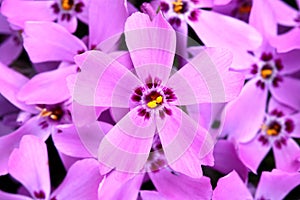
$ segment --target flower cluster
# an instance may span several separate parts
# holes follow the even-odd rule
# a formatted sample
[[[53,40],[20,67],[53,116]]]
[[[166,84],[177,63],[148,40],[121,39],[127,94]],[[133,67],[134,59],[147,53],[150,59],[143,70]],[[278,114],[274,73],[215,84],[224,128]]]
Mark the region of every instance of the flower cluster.
[[[300,177],[300,37],[300,1],[266,0],[165,0],[139,1],[115,0],[1,0],[0,6],[0,200],[21,200],[36,199],[43,200],[152,199],[201,199],[206,200],[231,199],[242,200],[247,199],[266,200],[299,199]]]

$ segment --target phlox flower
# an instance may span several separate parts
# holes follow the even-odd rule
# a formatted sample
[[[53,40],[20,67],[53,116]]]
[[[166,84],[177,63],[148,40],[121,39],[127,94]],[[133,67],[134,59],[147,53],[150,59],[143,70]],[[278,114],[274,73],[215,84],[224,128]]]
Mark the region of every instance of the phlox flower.
[[[60,96],[67,97],[69,93],[68,90],[66,80],[57,83],[57,85],[51,85],[47,84],[49,80],[44,78],[55,77],[59,75],[55,72],[46,72],[38,78],[33,78],[30,84],[28,84],[28,78],[11,69],[6,66],[1,64],[0,66],[1,74],[0,80],[1,82],[1,86],[0,91],[2,95],[21,111],[17,120],[22,126],[9,134],[0,137],[0,146],[2,154],[0,160],[0,174],[7,174],[7,161],[10,154],[14,148],[18,146],[23,135],[32,134],[46,140],[50,134],[60,132],[60,130],[56,127],[61,124],[72,124],[70,109],[70,103],[67,98],[60,102],[56,101],[63,98]],[[22,87],[28,96],[24,101],[21,100],[17,97]],[[67,72],[73,68],[66,68],[60,72],[69,73]],[[32,92],[35,88],[37,93]],[[45,90],[40,90],[41,87]],[[61,92],[57,89],[60,88]]]
[[[77,200],[86,199],[94,200],[97,199],[97,192],[99,184],[103,177],[99,173],[97,160],[91,159],[87,159],[76,162],[69,170],[65,178],[58,188],[51,192],[51,188],[49,170],[49,164],[46,144],[40,139],[32,135],[28,135],[23,137],[18,148],[13,151],[9,159],[9,174],[21,183],[28,191],[29,196],[7,193],[0,190],[0,199],[10,200],[21,199],[25,200],[36,199],[56,200],[79,199]]]
[[[98,51],[89,51],[74,58],[81,69],[74,88],[74,100],[80,104],[94,106],[125,108],[131,109],[104,137],[99,146],[98,155],[98,160],[110,168],[115,168],[120,171],[139,172],[144,166],[150,152],[155,132],[158,132],[168,163],[172,169],[193,177],[202,177],[201,164],[205,163],[212,164],[211,150],[213,141],[208,132],[198,124],[177,106],[209,102],[227,102],[238,96],[244,77],[237,73],[228,70],[230,63],[230,56],[227,51],[213,48],[200,53],[189,63],[170,77],[174,57],[176,36],[175,32],[160,13],[151,21],[146,14],[136,13],[129,17],[125,25],[125,39],[134,68],[134,72],[130,71],[108,55]],[[205,76],[210,78],[206,81]]]
[[[283,199],[292,189],[300,184],[300,180],[299,173],[290,173],[278,170],[274,170],[271,172],[263,172],[260,178],[260,180],[256,189],[255,194],[252,195],[250,191],[234,170],[230,174],[218,180],[217,186],[214,190],[212,200],[226,199],[231,199],[268,200],[266,199],[279,200]]]
[[[271,99],[268,108],[268,113],[266,113],[260,127],[256,127],[256,131],[254,136],[249,141],[245,142],[240,142],[238,147],[239,155],[244,164],[253,171],[256,171],[259,165],[269,151],[272,149],[275,159],[276,168],[281,170],[293,172],[294,171],[298,171],[300,166],[300,150],[299,146],[293,138],[299,138],[299,131],[300,126],[299,117],[300,115],[294,111],[282,105]]]

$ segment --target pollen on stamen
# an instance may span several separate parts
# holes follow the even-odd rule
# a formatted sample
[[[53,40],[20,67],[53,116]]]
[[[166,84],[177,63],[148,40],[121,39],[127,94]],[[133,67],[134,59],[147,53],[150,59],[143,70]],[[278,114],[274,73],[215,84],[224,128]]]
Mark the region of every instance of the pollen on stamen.
[[[74,0],[62,0],[61,3],[62,8],[67,11],[71,10],[74,4]]]
[[[268,79],[272,76],[273,72],[273,68],[269,65],[267,63],[266,66],[265,64],[261,70],[261,74],[260,72],[262,78],[267,79]]]

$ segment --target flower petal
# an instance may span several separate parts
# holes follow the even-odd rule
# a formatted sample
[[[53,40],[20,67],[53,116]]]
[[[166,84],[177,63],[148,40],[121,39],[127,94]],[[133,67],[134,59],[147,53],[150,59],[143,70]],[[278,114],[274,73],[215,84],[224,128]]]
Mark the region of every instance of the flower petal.
[[[53,21],[56,17],[56,16],[51,8],[51,7],[54,3],[54,1],[38,1],[30,0],[26,1],[20,0],[9,0],[7,1],[3,1],[2,5],[1,6],[1,11],[3,15],[7,17],[9,22],[12,24],[17,26],[23,29],[26,21]],[[21,16],[20,13],[24,13]]]
[[[4,64],[8,65],[12,63],[21,53],[23,48],[19,38],[18,39],[16,35],[13,35],[11,36],[3,42],[1,43],[0,48],[0,61]]]
[[[300,150],[299,146],[292,138],[286,140],[286,145],[283,146],[279,149],[275,147],[273,149],[275,160],[277,170],[278,169],[282,170],[286,172],[297,172],[300,168],[300,160],[299,162],[300,154]]]
[[[270,87],[271,92],[275,99],[282,103],[287,105],[298,110],[300,109],[300,93],[296,91],[300,91],[300,81],[297,79],[285,76],[284,78],[283,76],[283,81],[281,82],[280,83],[278,87]]]
[[[122,200],[131,199],[137,199],[138,197],[138,193],[142,184],[144,176],[144,173],[133,174],[125,173],[117,171],[113,171],[105,177],[99,187],[99,191],[98,196],[99,199],[118,199]]]
[[[131,96],[135,88],[142,85],[135,75],[125,67],[121,65],[118,61],[112,58],[108,55],[102,52],[93,50],[95,51],[90,51],[79,56],[75,57],[77,63],[81,69],[81,72],[79,73],[75,84],[73,98],[79,103],[85,105],[97,106],[104,107],[122,107],[126,108],[130,107]]]
[[[24,41],[24,46],[29,55],[30,59],[34,62],[59,61],[63,61],[74,62],[74,56],[83,51],[87,50],[87,48],[83,42],[75,36],[68,32],[65,28],[60,25],[53,22],[26,22],[26,23],[23,35]]]
[[[164,84],[169,76],[173,64],[174,56],[176,48],[176,36],[175,32],[169,24],[160,13],[151,21],[148,15],[137,12],[131,15],[127,20],[125,26],[125,37],[126,43],[128,48],[135,68],[138,75],[143,82],[150,76],[153,78],[157,78],[161,79]],[[141,38],[138,41],[137,38]]]
[[[212,199],[215,200],[231,199],[235,200],[242,199],[252,200],[253,198],[247,187],[236,172],[234,171],[233,171],[226,176],[220,179],[219,180],[215,189],[213,193]]]
[[[81,199],[89,200],[93,200],[98,199],[98,189],[99,185],[103,178],[99,172],[99,166],[98,162],[94,159],[86,159],[79,161],[72,165],[67,174],[64,180],[60,185],[51,195],[51,199],[58,199],[65,200],[69,199],[76,200],[83,200]]]
[[[54,104],[59,103],[65,101],[71,97],[69,90],[67,86],[67,82],[66,77],[71,74],[75,74],[77,67],[75,66],[69,66],[71,67],[53,70],[48,72],[40,73],[35,76],[24,85],[18,93],[17,96],[19,100],[23,101],[28,104]]]
[[[168,169],[162,169],[157,172],[149,173],[149,175],[155,187],[160,195],[166,199],[177,199],[175,200],[184,199],[210,199],[212,193],[212,189],[209,178],[204,176],[198,179],[195,179],[180,173],[176,174],[171,173]]]
[[[17,72],[0,63],[0,81],[1,85],[0,89],[0,93],[14,105],[20,109],[23,110],[30,112],[36,112],[35,108],[33,106],[29,106],[24,103],[20,101],[16,98],[18,92],[22,86],[28,82],[28,78]]]
[[[11,200],[31,200],[33,199],[22,195],[12,194],[1,191],[0,192],[0,199]]]
[[[206,130],[198,125],[196,122],[181,110],[175,106],[171,108],[172,112],[172,116],[166,115],[163,120],[159,119],[156,121],[157,129],[163,148],[167,160],[171,168],[194,178],[198,178],[202,176],[201,164],[206,164],[210,165],[212,164],[211,160],[208,160],[208,163],[203,163],[203,159],[212,152],[214,141]],[[186,165],[187,162],[190,165]]]
[[[126,5],[124,0],[117,0],[112,4],[110,0],[104,0],[100,1],[96,0],[90,0],[89,13],[89,48],[91,49],[106,40],[109,40],[110,46],[115,45],[120,36],[123,31],[125,22],[127,15]],[[104,51],[110,50],[112,48],[107,46],[107,49],[101,49]],[[99,19],[101,19],[101,23],[99,23]]]
[[[258,136],[254,138],[254,139],[247,143],[240,143],[238,147],[239,155],[239,156],[241,160],[252,172],[256,173],[256,171],[258,168],[261,162],[267,154],[269,151],[271,147],[269,144],[264,145],[258,140],[259,134]]]
[[[287,52],[292,50],[295,49],[300,49],[300,39],[299,37],[300,33],[300,29],[297,27],[294,28],[286,33],[279,35],[270,39],[270,42],[272,46],[276,47],[276,48],[279,53],[283,52]]]
[[[242,74],[230,71],[228,69],[232,58],[229,52],[225,49],[209,48],[202,51],[187,64],[174,74],[169,80],[166,87],[172,88],[178,100],[177,105],[187,105],[212,102],[217,103],[230,101],[238,95],[243,85],[244,79]]]
[[[103,139],[100,144],[98,152],[98,160],[105,165],[112,168],[116,168],[116,170],[127,172],[139,172],[144,166],[147,160],[152,144],[154,134],[155,130],[155,124],[153,121],[153,117],[151,117],[147,120],[144,119],[144,117],[139,116],[138,107],[137,107],[132,110],[113,127],[107,134]]]
[[[62,125],[56,126],[57,130],[59,130],[52,134],[53,141],[55,145],[58,150],[66,155],[74,157],[78,157],[85,158],[92,157],[92,156],[85,147],[82,143],[78,134],[76,128],[73,124],[69,125]]]
[[[49,197],[50,191],[50,187],[49,164],[46,144],[40,139],[35,136],[30,135],[26,135],[22,137],[19,148],[14,150],[11,155],[9,159],[8,168],[9,172],[13,177],[19,181],[27,188],[30,193],[32,197],[39,198],[42,196],[46,199]]]
[[[284,199],[284,198],[292,189],[300,184],[300,175],[298,172],[294,173],[290,173],[274,169],[272,172],[263,172],[261,176],[261,178],[256,191],[255,199],[259,199],[262,197],[266,199],[279,200]]]
[[[0,138],[0,150],[1,154],[0,159],[0,175],[3,175],[7,173],[8,160],[11,153],[14,149],[15,148],[19,146],[19,143],[21,139],[24,135],[34,135],[39,137],[44,140],[48,139],[49,133],[49,132],[44,131],[40,126],[38,117],[34,117],[29,120],[23,125],[20,128],[13,132]]]
[[[226,113],[223,131],[226,134],[230,134],[230,138],[231,137],[235,138],[238,142],[245,142],[249,141],[254,138],[261,125],[263,122],[267,100],[267,90],[262,90],[256,86],[256,79],[253,79],[247,82],[242,91],[239,97],[235,100],[229,103],[226,108]]]
[[[243,51],[250,50],[254,50],[259,47],[262,41],[261,35],[251,26],[237,19],[210,11],[201,10],[199,16],[199,20],[195,22],[190,20],[189,19],[188,23],[194,30],[198,36],[203,42],[206,46],[215,47],[221,47],[230,49]],[[234,40],[231,38],[235,38]],[[240,31],[243,30],[243,32]]]
[[[281,60],[284,67],[283,68],[281,71],[282,72],[280,73],[285,75],[294,73],[300,70],[300,66],[298,64],[299,60],[300,50],[293,50],[286,53],[283,53],[277,54],[277,57]]]
[[[158,193],[159,192],[146,190],[141,190],[139,194],[141,195],[139,196],[143,199],[141,200],[165,200],[165,198],[161,197],[163,196]]]
[[[214,148],[214,152],[215,164],[213,168],[219,171],[224,174],[227,174],[234,170],[238,173],[243,180],[246,180],[248,176],[248,170],[246,166],[241,162],[238,156],[235,148],[232,142],[225,140],[219,140],[216,144]],[[230,161],[230,162],[227,161],[231,160]]]

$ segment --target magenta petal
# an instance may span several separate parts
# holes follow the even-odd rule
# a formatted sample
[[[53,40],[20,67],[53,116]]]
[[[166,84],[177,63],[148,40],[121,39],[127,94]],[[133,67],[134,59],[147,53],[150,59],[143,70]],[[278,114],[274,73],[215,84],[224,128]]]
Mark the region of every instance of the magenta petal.
[[[79,157],[83,158],[92,157],[92,155],[90,154],[82,143],[78,134],[76,128],[73,124],[69,125],[60,125],[56,127],[59,130],[52,134],[53,141],[55,145],[58,150],[66,155],[68,155],[74,157]]]
[[[135,75],[125,67],[121,65],[118,61],[112,58],[108,55],[102,52],[98,51],[90,51],[74,58],[81,69],[81,71],[78,75],[74,88],[74,93],[73,98],[79,103],[84,105],[88,105],[106,107],[122,107],[126,108],[130,107],[130,102],[131,96],[135,88],[142,85]]]
[[[240,179],[239,175],[234,171],[231,172],[231,173],[224,177],[220,179],[219,180],[215,189],[213,193],[212,199],[215,200],[231,199],[234,200],[243,199],[252,200],[253,198],[247,187],[244,182]]]
[[[55,2],[51,0],[49,1],[43,1],[25,0],[27,1],[21,0],[9,0],[7,1],[3,1],[2,5],[1,6],[1,11],[3,15],[7,17],[9,22],[14,25],[21,27],[19,28],[24,28],[24,25],[26,21],[53,21],[56,17],[56,16],[51,8],[51,7],[54,3]],[[22,13],[22,15],[19,14]]]
[[[297,27],[294,28],[286,33],[280,35],[271,39],[270,42],[272,45],[272,46],[276,47],[277,51],[280,52],[286,52],[290,51],[294,49],[300,49],[300,39],[299,37],[300,33],[300,29]]]
[[[249,24],[256,28],[256,29],[266,37],[270,36],[275,36],[277,33],[277,24],[272,10],[269,4],[268,0],[266,1],[257,1],[253,0],[251,10],[249,18]]]
[[[276,165],[276,168],[287,172],[297,172],[300,168],[300,159],[299,161],[300,155],[300,149],[297,143],[292,139],[287,139],[286,141],[286,145],[282,146],[283,147],[279,149],[275,147],[273,149]]]
[[[213,0],[214,5],[225,5],[231,2],[233,0]]]
[[[283,53],[277,54],[278,58],[281,60],[284,67],[283,68],[281,71],[281,74],[287,75],[285,74],[291,74],[296,72],[300,70],[299,61],[300,50],[296,49],[298,50],[293,50],[286,53]]]
[[[32,197],[38,198],[37,193],[42,193],[46,200],[49,196],[50,192],[50,185],[49,168],[48,170],[49,165],[46,144],[40,139],[35,136],[29,135],[25,135],[21,140],[19,148],[14,150],[10,156],[8,166],[9,172],[12,176],[23,184],[27,188],[30,193]]]
[[[296,26],[296,24],[295,19],[296,19],[298,15],[298,11],[290,6],[286,3],[280,0],[266,0],[268,1],[268,5],[271,6],[272,12],[273,12],[278,23],[282,25],[291,26]]]
[[[53,22],[27,22],[24,31],[23,35],[24,39],[24,46],[29,55],[30,59],[34,62],[57,61],[63,61],[74,62],[74,56],[81,52],[82,52],[88,49],[83,42],[78,38],[70,33],[62,26]]]
[[[284,78],[283,76],[283,80],[278,87],[272,87],[270,88],[271,92],[275,99],[282,103],[287,105],[298,110],[300,109],[300,93],[296,91],[300,91],[300,81],[297,79],[285,76]]]
[[[102,183],[100,184],[98,192],[98,199],[118,199],[122,200],[137,199],[138,197],[138,193],[142,184],[143,179],[144,177],[144,173],[132,174],[115,171],[112,171],[111,173],[104,178]]]
[[[290,133],[290,136],[296,138],[300,138],[300,114],[299,112],[297,113],[286,117],[286,119],[290,119],[293,120],[294,124],[294,128],[293,132]]]
[[[13,132],[0,138],[0,150],[1,154],[0,159],[0,175],[3,175],[7,173],[7,166],[9,157],[14,148],[18,147],[21,139],[24,135],[35,135],[39,137],[44,140],[48,139],[49,133],[41,129],[39,125],[39,121],[38,117],[34,117],[29,120],[23,125],[20,128]]]
[[[112,4],[110,0],[101,0],[103,1],[95,0],[90,0],[89,13],[89,48],[94,47],[108,39],[110,42],[110,46],[115,45],[115,44],[119,38],[117,34],[121,34],[123,32],[125,21],[127,17],[127,12],[125,2],[124,0],[117,0]],[[110,50],[111,47],[108,47],[108,49],[101,49],[104,51]],[[99,23],[99,19],[101,19],[101,23]]]
[[[69,170],[65,178],[61,184],[51,195],[51,199],[56,199],[61,200],[59,199],[86,200],[93,200],[98,199],[98,189],[99,185],[103,178],[99,172],[99,166],[97,161],[93,159],[85,159],[75,163]]]
[[[248,170],[246,166],[242,163],[238,157],[234,144],[232,142],[225,140],[219,140],[216,144],[214,148],[214,152],[215,164],[213,168],[219,171],[224,174],[227,174],[234,170],[240,175],[243,180],[246,180],[248,176]],[[230,162],[227,161],[231,160],[230,161]]]
[[[28,78],[17,72],[0,63],[0,81],[1,85],[0,89],[0,93],[13,104],[17,107],[23,110],[31,112],[36,112],[34,106],[29,106],[24,103],[20,101],[16,98],[18,92],[22,86],[28,82]]]
[[[68,171],[73,164],[78,161],[82,159],[83,158],[77,158],[68,156],[58,151],[59,156],[63,164],[64,168]]]
[[[220,47],[227,48],[235,50],[254,50],[259,47],[262,41],[261,35],[251,26],[241,21],[228,16],[227,16],[210,11],[201,10],[198,22],[188,21],[188,23],[194,30],[205,45],[213,47],[217,46]],[[240,31],[243,30],[243,32]]]
[[[167,86],[173,89],[178,100],[177,105],[189,105],[193,104],[214,102],[215,103],[226,102],[231,100],[238,96],[243,85],[244,79],[242,74],[230,71],[228,70],[232,58],[230,52],[224,49],[212,48],[207,48],[209,49],[203,50],[188,63],[173,75],[168,81]]]
[[[74,33],[76,31],[77,25],[78,24],[76,16],[72,15],[71,16],[69,21],[65,20],[61,20],[62,18],[63,17],[59,17],[57,23],[61,26],[63,27],[71,33]]]
[[[238,147],[239,155],[241,160],[252,172],[256,173],[256,171],[258,168],[261,162],[267,154],[269,151],[271,147],[270,144],[264,144],[263,146],[262,142],[259,141],[259,135],[256,137],[251,141],[247,143],[240,143]]]
[[[67,68],[63,68],[51,71],[38,74],[30,80],[22,87],[17,96],[19,100],[23,101],[28,104],[54,104],[62,102],[70,98],[69,90],[67,86],[67,82],[66,77],[71,74],[75,74],[77,67],[75,66],[71,66]]]
[[[198,179],[194,179],[190,177],[183,174],[172,174],[168,169],[162,169],[157,172],[149,173],[149,175],[155,187],[161,196],[167,199],[210,199],[212,193],[212,189],[209,178],[204,176]]]
[[[12,194],[0,191],[0,199],[7,200],[31,200],[33,199],[22,195]]]
[[[152,117],[146,121],[143,117],[139,116],[138,107],[137,107],[132,110],[113,127],[107,134],[103,139],[100,144],[98,152],[98,160],[105,165],[112,168],[123,171],[128,172],[139,172],[144,166],[147,160],[151,147],[155,130],[155,124]]]
[[[298,172],[294,173],[290,173],[282,171],[276,170],[276,169],[271,172],[263,172],[261,176],[261,178],[256,191],[255,199],[265,198],[266,199],[279,200],[284,199],[284,198],[292,189],[300,184],[300,175]]]
[[[125,37],[126,43],[128,48],[135,68],[138,75],[143,82],[150,76],[153,78],[157,78],[161,79],[163,83],[168,79],[173,63],[176,46],[176,35],[174,30],[160,13],[151,21],[148,15],[137,12],[131,15],[126,22],[125,27]],[[141,38],[138,41],[137,38]]]
[[[224,125],[223,132],[230,135],[230,137],[234,137],[238,142],[245,142],[249,141],[254,138],[262,123],[264,118],[267,99],[267,90],[262,90],[256,86],[257,79],[253,79],[247,82],[242,91],[239,97],[235,100],[229,103],[226,108],[226,113]]]
[[[142,199],[143,200],[165,200],[162,195],[159,195],[161,194],[155,191],[143,190],[141,190],[140,193],[139,193]]]
[[[3,34],[8,34],[6,35],[12,34],[13,30],[12,32],[10,25],[7,20],[7,18],[0,13],[0,33]]]
[[[165,155],[169,165],[176,171],[178,171],[192,177],[197,178],[202,176],[201,164],[203,164],[202,160],[206,156],[213,152],[212,151],[214,143],[213,139],[205,129],[200,126],[191,118],[181,110],[176,107],[172,107],[172,116],[165,116],[165,120],[157,119],[157,130],[159,134]],[[212,164],[210,159],[207,163],[203,163],[205,164]],[[189,165],[185,164],[189,162]]]
[[[18,39],[16,35],[13,35],[11,36],[3,42],[1,43],[0,48],[0,62],[7,65],[12,63],[21,53],[23,48],[19,38]]]

